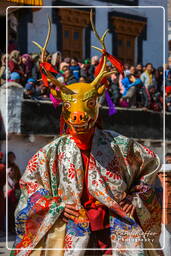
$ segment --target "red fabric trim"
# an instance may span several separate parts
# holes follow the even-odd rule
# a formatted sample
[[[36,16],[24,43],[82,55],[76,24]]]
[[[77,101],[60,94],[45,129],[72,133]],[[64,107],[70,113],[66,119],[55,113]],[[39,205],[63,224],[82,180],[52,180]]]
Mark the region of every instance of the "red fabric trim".
[[[103,54],[98,65],[96,66],[95,71],[95,78],[100,72],[100,71],[102,68],[104,61],[104,54]],[[102,84],[106,84],[107,82],[107,78],[103,78],[100,83]]]
[[[98,201],[89,193],[88,188],[88,174],[89,156],[89,152],[81,151],[83,161],[84,165],[85,174],[84,179],[84,187],[82,196],[81,201],[85,208],[86,209],[88,218],[89,218],[91,230],[93,231],[102,230],[109,227],[109,219],[108,210],[106,206],[101,204],[98,205],[94,202]]]
[[[43,80],[44,85],[48,87],[48,83],[47,76],[44,74],[43,69],[43,68],[48,71],[55,73],[58,73],[53,67],[50,63],[46,62],[42,62],[44,63],[40,63],[40,71],[42,78],[42,82]]]
[[[101,69],[103,65],[104,60],[104,56],[107,56],[107,60],[109,60],[116,68],[121,74],[123,74],[124,68],[123,64],[115,57],[110,54],[105,50],[103,50],[103,54],[98,65],[97,66],[95,70],[95,76],[97,76],[99,74]],[[103,80],[102,78],[101,84],[105,83],[107,79],[105,77]]]
[[[63,135],[64,134],[65,122],[65,121],[62,114],[60,116],[60,135]]]

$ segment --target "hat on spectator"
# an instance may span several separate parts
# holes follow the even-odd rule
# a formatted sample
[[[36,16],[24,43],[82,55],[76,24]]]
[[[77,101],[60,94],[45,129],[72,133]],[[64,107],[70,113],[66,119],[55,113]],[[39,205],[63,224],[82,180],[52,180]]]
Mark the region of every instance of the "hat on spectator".
[[[98,61],[99,59],[99,57],[98,56],[94,56],[90,59],[93,61]]]
[[[60,65],[60,70],[64,70],[62,69],[66,66],[67,67],[69,67],[69,64],[66,62],[62,62]]]
[[[99,63],[99,57],[97,56],[93,56],[91,59],[91,64],[94,65]]]
[[[70,64],[71,60],[71,58],[67,57],[65,59],[64,57],[64,62],[65,62],[69,64]]]
[[[16,81],[15,80],[21,79],[21,78],[20,74],[16,72],[12,72],[10,75],[10,80]]]
[[[90,64],[90,60],[89,59],[85,59],[84,62],[84,64]]]
[[[27,90],[31,90],[34,89],[34,85],[29,83],[28,82],[25,86],[26,91]]]
[[[29,78],[27,81],[27,83],[32,83],[30,82],[35,83],[36,83],[36,79],[32,78]]]
[[[58,63],[61,62],[61,52],[59,51],[56,52],[52,54],[51,64],[54,66],[56,65],[57,61],[58,57],[59,58]]]

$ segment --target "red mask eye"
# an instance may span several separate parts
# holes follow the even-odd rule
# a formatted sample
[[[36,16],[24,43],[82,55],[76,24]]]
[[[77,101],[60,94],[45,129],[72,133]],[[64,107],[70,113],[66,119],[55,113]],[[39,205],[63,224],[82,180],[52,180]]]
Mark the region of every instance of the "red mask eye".
[[[96,99],[90,99],[89,101],[88,99],[87,106],[90,108],[94,108],[96,105]]]
[[[67,111],[70,107],[72,105],[68,102],[64,102],[63,105],[63,106]]]

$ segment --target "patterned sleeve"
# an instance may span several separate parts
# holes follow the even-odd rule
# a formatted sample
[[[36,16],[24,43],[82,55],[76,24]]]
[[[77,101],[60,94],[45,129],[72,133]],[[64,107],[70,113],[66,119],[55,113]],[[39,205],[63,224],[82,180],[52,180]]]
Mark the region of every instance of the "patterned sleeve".
[[[152,228],[157,225],[160,226],[161,220],[161,208],[159,203],[157,199],[156,193],[154,189],[154,185],[158,171],[160,167],[160,162],[159,158],[156,154],[146,147],[136,142],[132,142],[127,155],[128,160],[134,157],[133,165],[137,165],[137,172],[129,189],[127,199],[131,201],[136,208],[136,212],[139,219],[141,225],[144,230],[148,230]]]
[[[15,215],[16,215],[16,230],[17,236],[15,244],[15,248],[25,248],[30,247],[34,248],[36,245],[52,226],[60,215],[64,208],[64,204],[61,200],[57,193],[58,175],[56,175],[57,167],[55,159],[55,152],[54,155],[54,160],[52,155],[51,165],[46,152],[47,151],[42,149],[36,153],[29,162],[25,172],[20,181],[21,194],[18,206],[17,207]],[[53,184],[56,184],[56,193],[53,192],[51,181],[53,177]],[[20,255],[19,251],[15,251],[15,255]],[[55,173],[55,175],[52,174]]]

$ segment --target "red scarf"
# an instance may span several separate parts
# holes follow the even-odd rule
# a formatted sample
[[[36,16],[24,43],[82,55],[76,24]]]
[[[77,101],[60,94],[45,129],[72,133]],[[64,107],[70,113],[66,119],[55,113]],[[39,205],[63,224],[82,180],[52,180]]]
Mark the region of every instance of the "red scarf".
[[[73,136],[71,137],[75,142],[79,148],[79,149],[84,151],[86,150],[90,150],[91,146],[91,144],[94,133],[95,128],[93,128],[95,127],[91,128],[89,132],[84,134],[78,134],[74,133],[71,129],[68,129],[67,132],[69,134]]]

